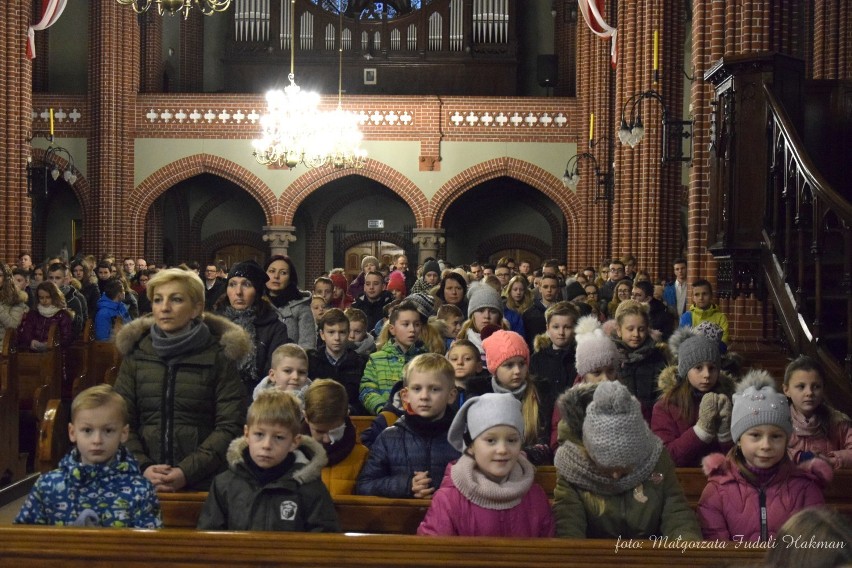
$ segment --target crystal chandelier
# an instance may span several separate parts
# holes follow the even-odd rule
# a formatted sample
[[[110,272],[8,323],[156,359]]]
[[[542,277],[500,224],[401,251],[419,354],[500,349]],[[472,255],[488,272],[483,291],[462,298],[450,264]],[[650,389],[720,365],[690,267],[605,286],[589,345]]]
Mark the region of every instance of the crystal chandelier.
[[[267,113],[260,118],[262,136],[253,142],[255,159],[261,164],[292,168],[301,163],[310,168],[330,164],[337,168],[361,168],[366,162],[366,152],[359,146],[363,137],[360,128],[358,115],[342,110],[342,12],[340,18],[340,31],[338,39],[339,65],[338,106],[333,112],[322,112],[318,110],[319,96],[314,93],[305,92],[295,83],[294,66],[295,42],[295,1],[291,0],[291,65],[289,77],[290,85],[283,90],[275,90],[267,93]]]
[[[140,14],[148,11],[152,4],[156,4],[159,15],[168,14],[172,16],[182,13],[185,19],[188,18],[190,11],[193,7],[197,7],[205,16],[209,16],[217,12],[224,12],[230,5],[232,0],[116,0],[120,5],[131,5],[134,11]]]

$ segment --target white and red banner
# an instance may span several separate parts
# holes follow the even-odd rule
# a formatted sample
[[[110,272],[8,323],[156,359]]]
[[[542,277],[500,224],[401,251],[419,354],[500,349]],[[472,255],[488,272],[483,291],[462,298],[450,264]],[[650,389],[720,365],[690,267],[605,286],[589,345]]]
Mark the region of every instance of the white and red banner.
[[[594,34],[603,39],[611,39],[611,65],[615,68],[617,60],[617,29],[610,26],[603,18],[602,12],[605,12],[605,0],[578,0],[579,9],[588,27]]]
[[[42,0],[41,18],[39,22],[28,27],[27,49],[27,57],[32,60],[36,57],[35,48],[35,31],[41,31],[50,27],[58,20],[65,8],[67,0]]]

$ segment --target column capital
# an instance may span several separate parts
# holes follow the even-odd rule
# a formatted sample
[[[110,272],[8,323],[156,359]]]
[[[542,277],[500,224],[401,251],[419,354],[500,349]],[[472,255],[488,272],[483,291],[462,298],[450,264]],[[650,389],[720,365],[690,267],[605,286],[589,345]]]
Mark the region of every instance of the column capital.
[[[262,237],[263,241],[269,243],[271,256],[282,255],[287,256],[288,252],[289,244],[296,241],[295,227],[288,225],[273,225],[269,226],[263,226],[264,233]]]
[[[445,242],[445,230],[442,228],[413,228],[414,235],[412,242],[418,246],[418,263],[422,264],[426,258],[432,257],[436,257],[440,248]]]

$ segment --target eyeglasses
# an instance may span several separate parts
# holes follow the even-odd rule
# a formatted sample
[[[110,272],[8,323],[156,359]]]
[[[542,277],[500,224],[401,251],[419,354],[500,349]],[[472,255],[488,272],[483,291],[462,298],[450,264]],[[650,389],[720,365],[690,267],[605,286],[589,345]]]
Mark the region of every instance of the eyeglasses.
[[[621,267],[610,267],[609,270],[611,272],[623,272],[625,268]]]

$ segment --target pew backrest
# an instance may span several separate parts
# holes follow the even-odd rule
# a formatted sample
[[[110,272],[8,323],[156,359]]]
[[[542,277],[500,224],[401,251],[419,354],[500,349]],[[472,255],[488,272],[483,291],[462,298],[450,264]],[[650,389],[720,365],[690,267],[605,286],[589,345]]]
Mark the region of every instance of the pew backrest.
[[[19,426],[19,409],[17,371],[17,354],[15,344],[15,331],[10,329],[5,332],[0,351],[0,488],[22,478],[25,472],[26,466],[25,459],[21,459],[18,446]]]
[[[46,343],[47,349],[41,352],[33,352],[23,349],[18,351],[17,355],[19,390],[19,408],[23,411],[31,413],[38,423],[43,414],[49,399],[61,397],[62,387],[62,367],[63,363],[61,350],[59,346],[59,331],[55,323],[50,326]]]

